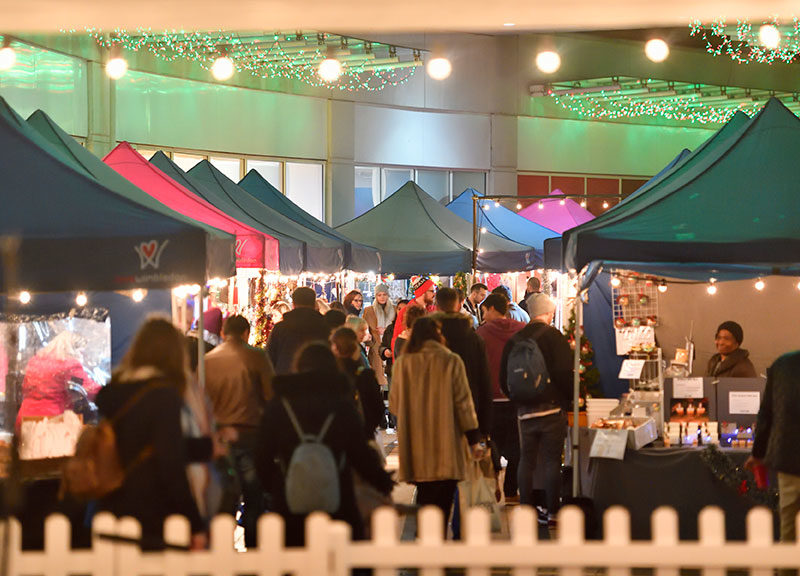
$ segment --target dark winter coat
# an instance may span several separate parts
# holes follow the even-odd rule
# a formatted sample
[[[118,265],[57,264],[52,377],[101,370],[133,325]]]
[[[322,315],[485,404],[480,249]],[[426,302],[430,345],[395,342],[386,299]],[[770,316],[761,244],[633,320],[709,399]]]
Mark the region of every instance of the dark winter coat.
[[[314,309],[301,307],[291,310],[284,315],[282,321],[275,325],[270,334],[266,347],[268,354],[277,374],[290,374],[295,354],[304,344],[314,341],[327,341],[330,333],[330,327],[325,321],[322,315]]]
[[[743,348],[738,348],[726,357],[723,362],[719,353],[713,355],[710,359],[707,367],[706,376],[719,378],[722,377],[757,377],[756,371],[752,363],[749,358],[749,352]]]
[[[343,373],[308,372],[275,377],[274,383],[275,396],[266,405],[258,435],[255,461],[257,472],[265,490],[272,495],[273,508],[285,519],[287,545],[295,546],[304,544],[304,516],[289,513],[285,498],[284,469],[300,441],[280,398],[287,398],[304,432],[316,435],[330,413],[334,413],[335,417],[324,439],[325,444],[330,447],[337,462],[345,459],[340,474],[341,506],[332,516],[351,524],[354,537],[362,537],[363,525],[355,500],[351,470],[356,470],[363,480],[385,494],[390,494],[393,485],[392,480],[382,467],[378,453],[367,445],[361,425],[361,419],[354,405],[351,384]]]
[[[455,313],[449,314],[437,313],[435,317],[441,322],[443,335],[446,341],[447,347],[461,358],[464,363],[481,434],[486,435],[490,434],[493,396],[488,360],[484,342],[476,333],[472,326],[472,318],[462,313]]]
[[[359,402],[361,414],[363,415],[364,431],[367,439],[373,439],[375,431],[385,420],[385,407],[380,387],[373,370],[364,368],[360,360],[345,359],[340,361],[344,371],[352,379]]]
[[[544,358],[549,374],[551,383],[541,404],[534,406],[519,406],[519,413],[528,413],[536,411],[543,411],[557,407],[567,410],[573,394],[573,368],[574,362],[572,352],[565,336],[558,330],[550,325],[543,329],[543,323],[537,321],[530,323],[512,337],[505,345],[501,362],[500,383],[503,392],[508,396],[507,373],[508,357],[514,344],[522,339],[529,338],[539,332],[540,334],[536,340]]]
[[[114,423],[118,449],[123,467],[131,467],[122,486],[99,502],[99,509],[109,511],[118,516],[132,516],[141,523],[143,548],[158,548],[162,540],[163,521],[171,514],[185,515],[190,521],[193,533],[204,530],[199,513],[191,493],[186,473],[187,455],[181,424],[181,412],[183,401],[176,387],[165,381],[155,369],[148,367],[116,375],[97,397],[97,406],[102,417],[111,418],[140,390],[146,386],[153,386]],[[152,449],[152,455],[141,459],[144,449]]]
[[[767,380],[764,395],[758,416],[752,453],[754,457],[764,460],[772,469],[785,473],[800,476],[800,451],[797,447],[800,440],[800,350],[780,356],[767,371]]]

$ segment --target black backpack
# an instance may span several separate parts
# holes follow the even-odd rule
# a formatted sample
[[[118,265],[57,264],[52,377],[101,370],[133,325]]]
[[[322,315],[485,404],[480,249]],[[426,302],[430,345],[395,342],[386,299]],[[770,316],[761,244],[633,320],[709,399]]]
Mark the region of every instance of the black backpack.
[[[546,391],[549,386],[550,379],[545,360],[536,340],[548,327],[544,326],[533,335],[525,338],[521,338],[514,343],[510,351],[507,362],[507,383],[510,399],[518,404],[527,405],[533,405],[546,402]]]

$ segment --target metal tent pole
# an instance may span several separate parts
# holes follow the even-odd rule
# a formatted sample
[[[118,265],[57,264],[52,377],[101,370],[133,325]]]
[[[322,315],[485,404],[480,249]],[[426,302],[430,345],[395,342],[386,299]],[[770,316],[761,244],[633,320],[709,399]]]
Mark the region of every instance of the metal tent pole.
[[[573,481],[572,492],[573,497],[579,497],[580,491],[579,425],[580,383],[580,360],[583,313],[583,304],[580,295],[580,290],[582,275],[578,276],[578,289],[575,302],[576,320],[574,334],[574,363],[573,386],[573,415],[572,438],[572,468],[573,472],[572,479]]]
[[[478,197],[474,194],[472,195],[473,215],[472,221],[473,233],[472,260],[472,276],[475,276],[477,269],[478,239]]]
[[[204,358],[205,352],[204,329],[204,306],[205,288],[202,284],[199,294],[199,304],[198,308],[199,312],[198,321],[198,367],[197,365],[198,382],[201,389],[204,389],[205,383],[205,362]]]

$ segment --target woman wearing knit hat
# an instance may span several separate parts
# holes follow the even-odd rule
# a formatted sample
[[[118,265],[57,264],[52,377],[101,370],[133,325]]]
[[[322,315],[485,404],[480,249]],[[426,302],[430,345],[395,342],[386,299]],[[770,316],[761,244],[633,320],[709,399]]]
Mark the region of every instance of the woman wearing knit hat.
[[[378,343],[382,342],[383,335],[386,329],[395,319],[395,309],[389,297],[389,290],[387,284],[378,284],[375,289],[375,299],[372,305],[364,309],[363,317],[366,321],[372,334],[373,342]],[[378,381],[382,386],[387,384],[385,373],[382,360],[378,353],[370,358],[371,368],[375,371]]]
[[[733,321],[725,321],[718,327],[715,337],[715,345],[718,352],[710,358],[705,376],[714,377],[756,377],[757,373],[749,357],[749,352],[740,347],[743,340],[743,329],[739,324]]]

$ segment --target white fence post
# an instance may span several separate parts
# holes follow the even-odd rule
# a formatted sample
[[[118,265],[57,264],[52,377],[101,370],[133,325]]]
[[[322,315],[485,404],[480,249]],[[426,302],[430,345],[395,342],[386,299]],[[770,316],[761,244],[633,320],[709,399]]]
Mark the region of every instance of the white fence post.
[[[659,549],[665,551],[674,550],[674,554],[678,552],[679,534],[679,520],[677,512],[673,508],[665,507],[660,507],[654,511],[651,520],[652,543]],[[678,576],[680,572],[679,568],[670,566],[659,566],[657,562],[655,565],[655,576]]]

